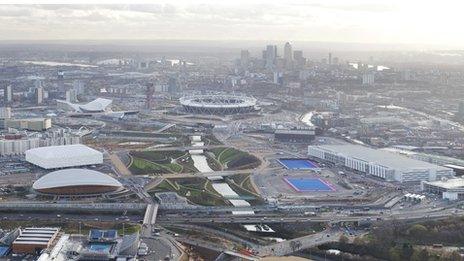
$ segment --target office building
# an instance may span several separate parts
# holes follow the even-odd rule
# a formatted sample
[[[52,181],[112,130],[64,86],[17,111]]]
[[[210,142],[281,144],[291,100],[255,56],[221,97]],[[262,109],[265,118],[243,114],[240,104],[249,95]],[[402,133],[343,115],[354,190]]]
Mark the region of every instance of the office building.
[[[362,85],[366,86],[370,86],[374,85],[375,81],[375,77],[373,72],[364,72],[362,76]]]
[[[12,117],[11,107],[0,107],[0,120],[9,119]]]
[[[39,105],[43,104],[44,95],[44,91],[43,87],[39,87],[35,89],[35,93],[34,93],[36,104]]]
[[[241,65],[242,69],[247,69],[249,66],[250,58],[250,54],[248,50],[241,50],[240,63],[240,67]]]
[[[275,45],[267,45],[265,52],[265,68],[267,69],[271,69],[275,68],[276,64],[277,56],[277,46]]]
[[[291,69],[293,64],[293,55],[291,43],[287,42],[284,47],[284,56],[285,66],[286,68]]]
[[[19,130],[43,131],[52,127],[52,123],[50,118],[29,118],[27,119],[5,119],[4,122],[4,128],[6,129],[11,128]]]
[[[77,97],[77,91],[75,89],[71,89],[67,91],[66,92],[66,102],[73,103],[74,103],[78,102]]]
[[[299,50],[295,50],[293,53],[293,57],[295,64],[298,68],[303,68],[306,63],[306,58],[303,57],[303,51]]]
[[[12,87],[12,86],[8,84],[4,86],[4,104],[8,105],[9,104],[11,103],[13,98]]]
[[[308,156],[328,161],[348,168],[360,172],[369,174],[388,181],[408,182],[429,181],[439,180],[443,178],[447,178],[454,177],[454,173],[452,169],[409,158],[391,152],[369,148],[364,146],[347,144],[349,145],[330,145],[308,146]]]

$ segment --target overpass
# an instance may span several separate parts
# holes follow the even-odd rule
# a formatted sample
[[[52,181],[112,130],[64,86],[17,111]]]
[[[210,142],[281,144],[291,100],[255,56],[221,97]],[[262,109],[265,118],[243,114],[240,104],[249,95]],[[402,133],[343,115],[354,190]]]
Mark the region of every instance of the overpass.
[[[144,217],[143,221],[143,225],[145,226],[154,225],[156,221],[158,210],[158,204],[148,204],[146,208]]]

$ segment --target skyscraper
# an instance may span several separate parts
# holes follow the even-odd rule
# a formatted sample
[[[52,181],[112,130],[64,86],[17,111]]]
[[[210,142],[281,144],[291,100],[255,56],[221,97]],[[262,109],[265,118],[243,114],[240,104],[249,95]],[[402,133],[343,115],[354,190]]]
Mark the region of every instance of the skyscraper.
[[[284,47],[284,56],[285,64],[286,68],[291,68],[293,63],[293,59],[292,55],[293,55],[292,51],[292,47],[290,43],[288,42],[287,42]]]
[[[293,53],[293,57],[297,67],[300,68],[301,68],[306,64],[306,60],[303,56],[303,51],[299,50],[295,50]]]
[[[8,105],[9,104],[12,102],[13,95],[12,92],[12,86],[8,84],[7,83],[4,87],[4,103]]]
[[[275,67],[275,66],[277,55],[277,46],[275,45],[267,45],[265,53],[265,68],[270,69],[276,68]]]
[[[36,104],[39,105],[43,103],[44,93],[43,87],[39,87],[35,89],[35,92]]]
[[[332,54],[333,53],[329,52],[328,57],[328,64],[331,65],[332,65]]]
[[[249,51],[247,50],[241,50],[240,63],[240,64],[243,69],[247,69],[249,65],[250,55]]]

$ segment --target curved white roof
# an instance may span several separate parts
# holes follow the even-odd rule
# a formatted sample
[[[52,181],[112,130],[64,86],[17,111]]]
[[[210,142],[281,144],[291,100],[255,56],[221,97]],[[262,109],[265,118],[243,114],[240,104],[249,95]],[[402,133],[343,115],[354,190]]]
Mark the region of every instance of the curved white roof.
[[[34,182],[33,189],[37,190],[62,187],[92,185],[105,186],[122,187],[122,184],[120,182],[106,174],[97,171],[86,169],[65,169],[51,172],[41,177],[41,178]]]

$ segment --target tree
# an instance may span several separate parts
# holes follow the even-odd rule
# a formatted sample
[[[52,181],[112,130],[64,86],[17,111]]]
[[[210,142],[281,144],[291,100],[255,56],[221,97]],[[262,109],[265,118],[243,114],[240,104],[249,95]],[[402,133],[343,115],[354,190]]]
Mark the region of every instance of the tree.
[[[407,232],[416,240],[422,238],[426,236],[428,232],[428,229],[424,226],[420,224],[416,224],[409,228]]]
[[[414,249],[414,251],[411,257],[411,261],[425,261],[429,259],[429,254],[427,250],[425,249]]]
[[[341,244],[345,244],[348,243],[349,240],[347,236],[343,235],[341,235],[339,239],[339,241]]]

